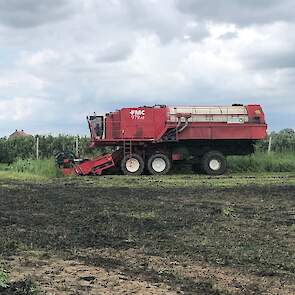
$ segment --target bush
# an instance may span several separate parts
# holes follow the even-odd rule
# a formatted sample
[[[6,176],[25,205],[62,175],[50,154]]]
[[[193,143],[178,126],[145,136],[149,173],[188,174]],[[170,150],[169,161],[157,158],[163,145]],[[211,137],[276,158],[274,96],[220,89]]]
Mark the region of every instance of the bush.
[[[0,268],[0,288],[7,288],[8,286],[8,276],[7,272]]]
[[[230,172],[295,172],[295,154],[289,153],[270,153],[270,154],[258,152],[254,154],[249,156],[234,156],[228,157],[228,168]]]
[[[60,171],[57,167],[55,163],[54,159],[47,159],[37,160],[29,159],[25,160],[19,159],[18,160],[9,166],[9,170],[14,172],[21,173],[25,173],[42,176],[49,177],[56,177],[60,176],[61,172]]]

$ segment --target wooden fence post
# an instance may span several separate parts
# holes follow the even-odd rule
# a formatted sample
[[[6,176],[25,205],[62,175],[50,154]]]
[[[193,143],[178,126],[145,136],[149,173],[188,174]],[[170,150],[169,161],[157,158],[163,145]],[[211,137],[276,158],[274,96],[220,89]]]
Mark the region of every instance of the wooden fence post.
[[[36,139],[36,158],[38,161],[39,157],[39,137],[37,134]]]
[[[75,146],[75,154],[77,158],[79,154],[79,136],[76,137]]]
[[[272,139],[272,136],[269,137],[268,148],[268,155],[271,151]]]

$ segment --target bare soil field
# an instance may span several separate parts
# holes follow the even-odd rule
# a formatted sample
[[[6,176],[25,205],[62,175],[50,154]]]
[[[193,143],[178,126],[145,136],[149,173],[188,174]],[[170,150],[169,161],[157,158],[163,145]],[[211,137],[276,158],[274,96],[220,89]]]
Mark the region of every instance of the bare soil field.
[[[67,294],[243,294],[295,294],[295,175],[277,174],[269,175],[240,175],[216,177],[190,175],[153,177],[146,176],[133,178],[121,176],[62,178],[51,180],[21,180],[0,177],[0,266],[9,273],[9,286],[0,290],[0,295]]]

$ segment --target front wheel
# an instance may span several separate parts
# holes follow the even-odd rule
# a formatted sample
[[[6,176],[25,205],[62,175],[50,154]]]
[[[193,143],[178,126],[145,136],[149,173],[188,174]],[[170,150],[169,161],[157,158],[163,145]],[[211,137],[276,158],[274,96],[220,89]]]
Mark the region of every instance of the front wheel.
[[[143,173],[144,167],[144,162],[141,156],[137,154],[132,154],[125,156],[121,162],[121,168],[122,172],[126,175],[140,175]]]
[[[211,175],[221,175],[225,173],[227,167],[227,163],[226,159],[223,154],[217,151],[210,151],[204,155],[201,161],[201,165],[202,169],[206,174]]]
[[[55,156],[56,164],[57,164],[59,168],[68,168],[72,167],[75,163],[75,161],[74,161],[76,157],[75,156],[72,152],[58,152]]]
[[[147,166],[149,173],[153,175],[164,175],[168,173],[170,171],[171,167],[171,162],[169,158],[164,154],[158,153],[160,154],[155,154],[150,157],[148,161]]]

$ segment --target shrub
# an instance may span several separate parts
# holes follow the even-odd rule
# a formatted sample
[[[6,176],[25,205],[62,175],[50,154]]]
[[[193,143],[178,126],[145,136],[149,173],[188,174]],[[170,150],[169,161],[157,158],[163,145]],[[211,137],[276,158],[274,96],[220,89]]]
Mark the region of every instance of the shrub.
[[[49,159],[45,159],[39,160],[28,159],[26,160],[19,159],[15,162],[9,166],[9,170],[14,172],[21,173],[25,173],[42,176],[49,177],[56,177],[60,176],[61,173],[57,167],[53,158]]]
[[[0,268],[0,288],[7,288],[8,286],[8,276],[7,272]]]
[[[270,153],[270,154],[258,152],[254,154],[249,156],[234,156],[228,157],[228,165],[229,171],[234,172],[295,172],[295,154],[289,153]]]

